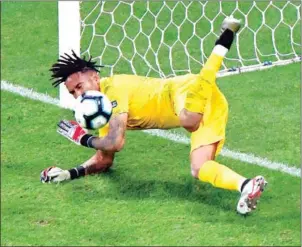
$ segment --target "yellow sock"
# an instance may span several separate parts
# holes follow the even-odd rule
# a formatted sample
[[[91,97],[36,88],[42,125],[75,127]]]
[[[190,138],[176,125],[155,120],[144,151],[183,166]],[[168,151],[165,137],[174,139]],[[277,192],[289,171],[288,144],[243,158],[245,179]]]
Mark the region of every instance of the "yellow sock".
[[[219,70],[222,64],[224,57],[214,53],[213,51],[210,56],[206,62],[202,70],[201,71],[205,70],[209,70],[214,73],[217,73]]]
[[[224,47],[220,45],[216,45],[213,50],[211,54],[207,60],[200,73],[202,77],[203,78],[211,83],[214,83],[216,79],[216,73],[220,70],[224,57],[226,54],[228,50]]]
[[[206,161],[201,167],[199,171],[198,177],[200,181],[210,183],[215,187],[221,188],[229,190],[238,190],[240,193],[240,189],[243,182],[246,178],[240,175],[229,168],[214,161]]]

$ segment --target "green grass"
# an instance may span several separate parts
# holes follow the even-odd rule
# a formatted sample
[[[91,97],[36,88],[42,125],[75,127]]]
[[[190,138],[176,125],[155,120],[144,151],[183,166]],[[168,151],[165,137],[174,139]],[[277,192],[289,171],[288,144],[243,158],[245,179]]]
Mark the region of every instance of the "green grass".
[[[17,83],[54,96],[58,95],[57,90],[52,88],[49,80],[50,76],[49,70],[51,66],[56,60],[58,56],[58,41],[57,2],[5,2],[1,4],[1,47],[1,73],[2,79],[7,79]]]
[[[229,103],[229,119],[227,129],[226,146],[234,150],[243,152],[256,154],[262,157],[266,157],[270,160],[287,163],[293,166],[300,167],[300,110],[300,75],[299,77],[300,64],[293,64],[288,66],[278,67],[258,72],[246,73],[234,76],[219,78],[218,83],[221,90],[225,95]],[[185,130],[179,130],[179,132],[189,135]]]
[[[95,9],[95,2],[86,2],[81,5],[82,16],[87,17],[82,38],[82,50],[86,55],[88,50],[93,57],[101,56],[100,63],[110,66],[116,64],[113,70],[116,73],[127,73],[132,70],[130,60],[133,64],[137,73],[144,75],[149,72],[149,63],[153,68],[150,75],[155,76],[159,75],[156,70],[160,70],[165,75],[180,74],[189,69],[195,73],[199,71],[201,65],[192,59],[188,60],[183,44],[185,43],[191,57],[198,61],[204,61],[212,51],[213,45],[220,31],[220,26],[224,16],[220,11],[220,3],[216,1],[208,2],[170,1],[162,8],[163,4],[159,2],[152,2],[148,4],[140,1],[133,4],[133,10],[134,16],[131,17],[131,6],[127,3],[118,3],[110,0],[102,5],[105,12],[100,15],[100,5]],[[232,49],[226,57],[238,60],[225,60],[225,64],[228,68],[242,65],[238,63],[239,52],[245,65],[257,64],[256,56],[261,62],[268,61],[277,61],[277,51],[282,59],[291,58],[293,50],[298,54],[302,53],[299,46],[290,44],[291,31],[289,26],[293,26],[293,42],[301,44],[300,33],[300,22],[296,23],[298,11],[296,7],[298,2],[287,3],[286,1],[279,1],[273,6],[263,2],[257,3],[257,8],[252,6],[252,2],[241,2],[236,10],[236,2],[226,2],[221,4],[222,12],[227,15],[233,14],[237,18],[245,20],[244,12],[247,16],[248,28],[243,25],[242,31],[239,37],[239,51]],[[146,59],[134,54],[134,45],[142,56]],[[122,58],[117,48],[120,45],[122,52]],[[104,75],[109,74],[109,69],[104,69]],[[284,8],[282,22],[280,9]],[[272,38],[275,38],[276,47],[273,46]],[[255,35],[258,49],[255,51]],[[213,22],[213,33],[209,34]],[[123,29],[120,25],[125,25],[125,35]],[[171,55],[171,63],[166,60]],[[187,20],[185,16],[186,10],[188,14]],[[155,63],[158,58],[159,66]],[[175,42],[179,39],[183,43]],[[172,47],[171,54],[168,47]],[[103,53],[99,52],[106,47]],[[196,36],[192,35],[195,30]],[[165,30],[163,34],[160,30]],[[160,55],[156,55],[157,50]]]
[[[260,173],[265,174],[270,183],[267,191],[264,195],[258,212],[246,218],[238,216],[235,212],[235,204],[238,197],[238,193],[220,190],[191,179],[187,155],[189,147],[134,131],[127,133],[127,143],[124,150],[117,155],[115,167],[108,173],[89,177],[60,185],[41,185],[39,181],[39,171],[49,165],[55,164],[67,169],[83,161],[91,155],[92,151],[73,145],[55,133],[56,123],[59,115],[71,118],[70,113],[48,105],[22,98],[6,92],[2,92],[3,102],[15,102],[21,110],[8,103],[2,105],[2,138],[1,142],[2,206],[2,229],[1,240],[3,245],[122,245],[250,245],[298,245],[300,240],[300,218],[299,179],[281,173],[219,157],[219,162],[224,163],[248,176]],[[32,114],[37,111],[41,114]]]
[[[269,182],[269,186],[261,201],[258,211],[246,218],[239,216],[234,212],[239,193],[220,190],[191,178],[188,159],[189,146],[150,136],[138,131],[127,131],[127,142],[124,150],[117,154],[115,165],[109,173],[92,176],[60,185],[42,185],[39,181],[39,172],[47,166],[54,165],[67,169],[76,166],[91,156],[94,151],[74,145],[56,134],[56,123],[63,118],[73,118],[71,113],[53,106],[27,99],[2,91],[1,104],[1,205],[1,245],[61,245],[80,245],[97,246],[104,245],[196,245],[230,245],[247,246],[288,245],[295,246],[300,245],[300,179],[275,171],[219,156],[218,161],[248,177],[263,173]],[[282,67],[218,79],[218,85],[229,100],[230,110],[226,146],[231,149],[254,154],[278,162],[282,162],[298,167],[300,163],[299,150],[300,122],[299,63]],[[2,79],[57,97],[58,91],[50,86],[48,69],[58,56],[57,23],[57,2],[3,2],[1,6],[2,37],[1,68]],[[126,4],[115,11],[116,22],[123,23],[128,13]],[[200,10],[200,4],[194,2],[189,9],[191,21],[197,20]],[[125,40],[122,44],[124,55],[130,59],[133,53],[132,42]],[[282,29],[279,34],[278,47],[286,51],[289,43]],[[158,58],[165,73],[169,73],[169,63],[164,50]],[[94,39],[91,49],[93,55],[103,47],[104,41],[100,37]],[[138,23],[132,18],[126,33],[131,37],[136,36]],[[213,2],[208,4],[205,10],[209,18],[214,18],[218,4]],[[114,49],[107,49],[104,64],[112,64],[116,55]],[[201,56],[198,41],[192,40],[188,46],[195,56]],[[286,21],[291,23],[295,10],[291,3],[285,10]],[[181,50],[175,54],[176,68],[185,68]],[[275,25],[279,12],[273,9],[268,14],[269,25]],[[135,60],[137,73],[145,73],[148,69],[139,59]],[[259,10],[251,14],[250,26],[257,29]],[[180,38],[187,41],[190,31],[190,24],[186,22]],[[134,10],[137,16],[143,15],[145,3],[136,3]],[[98,32],[105,32],[108,21],[107,15],[97,27]],[[180,4],[173,16],[177,24],[183,18]],[[207,32],[207,22],[200,21],[198,30],[200,36]],[[116,66],[116,71],[131,73],[128,63]],[[158,47],[160,41],[158,31],[151,36],[152,46]],[[253,46],[241,45],[244,56],[251,56]],[[152,27],[152,23],[148,19],[141,21],[146,34]],[[176,37],[172,27],[164,38],[169,43]],[[265,42],[268,37],[264,36],[260,47],[269,53],[271,46]],[[226,1],[222,6],[226,13],[230,12],[234,4]],[[152,1],[149,9],[156,14],[160,4]],[[250,3],[242,2],[239,7],[244,13],[250,8]],[[83,13],[88,12],[94,3],[88,2],[82,6]],[[114,39],[108,36],[109,42],[117,42],[121,36],[113,31]],[[83,39],[83,50],[90,39],[88,30]],[[115,3],[106,2],[105,10],[114,9]],[[158,24],[165,26],[166,16],[162,14]],[[144,37],[140,35],[136,43],[144,44]],[[154,56],[147,54],[151,64],[154,64]],[[257,3],[261,9],[265,8],[267,3]],[[277,6],[283,7],[285,2],[276,2]],[[230,56],[236,56],[236,50],[232,49]],[[196,63],[191,69],[200,70]],[[95,12],[88,21],[94,21]],[[176,3],[168,2],[170,8]],[[141,46],[139,51],[144,52],[145,48]],[[218,20],[214,30],[218,30]],[[247,41],[251,38],[246,34]]]

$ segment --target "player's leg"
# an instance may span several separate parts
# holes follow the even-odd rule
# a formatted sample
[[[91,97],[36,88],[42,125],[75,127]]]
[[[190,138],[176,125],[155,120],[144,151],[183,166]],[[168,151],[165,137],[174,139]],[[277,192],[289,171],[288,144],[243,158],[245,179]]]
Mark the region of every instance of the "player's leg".
[[[49,168],[54,168],[53,166],[47,168],[41,172],[40,180],[44,183],[47,182],[63,182],[63,181],[76,179],[81,177],[95,173],[99,173],[108,170],[108,168],[112,166],[114,157],[114,153],[106,153],[99,151],[97,151],[95,155],[94,155],[88,160],[79,166],[72,168],[68,170],[63,170],[57,167],[56,168],[58,169],[54,170]]]
[[[217,148],[220,142],[216,142],[211,144],[201,146],[197,148],[192,151],[190,156],[191,164],[191,170],[192,176],[198,179],[203,182],[211,183],[215,187],[230,190],[238,190],[241,194],[240,198],[237,204],[237,211],[242,214],[246,214],[252,210],[256,209],[256,205],[266,184],[267,184],[265,180],[262,176],[258,176],[254,178],[249,179],[237,173],[231,169],[226,166],[215,161],[215,156],[217,153]]]
[[[222,64],[224,58],[231,46],[233,42],[235,33],[239,30],[240,26],[240,21],[231,17],[227,17],[223,22],[222,27],[222,33],[215,43],[215,46],[209,58],[199,74],[201,75],[197,78],[196,82],[191,84],[188,90],[188,94],[185,103],[185,107],[181,111],[179,116],[181,125],[190,132],[196,131],[202,121],[203,114],[207,103],[210,99],[211,95],[212,87],[216,80],[216,75],[220,68]]]
[[[218,162],[214,161],[217,148],[218,142],[202,146],[192,151],[190,156],[191,164],[191,172],[194,177],[202,181],[202,182],[206,182],[210,183],[214,186],[220,188],[231,190],[236,190],[240,192],[242,187],[248,182],[247,178],[243,177],[227,167],[218,163]]]
[[[198,129],[203,118],[203,114],[190,111],[184,108],[180,111],[179,117],[180,121],[180,125],[187,130],[187,131],[192,132],[196,131]]]
[[[226,166],[215,161],[215,156],[217,156],[223,147],[225,139],[225,133],[228,116],[228,104],[224,96],[217,87],[213,89],[213,96],[207,109],[204,115],[204,123],[196,131],[191,134],[191,156],[190,154],[192,176],[204,182],[210,183],[216,187],[231,190],[236,190],[242,192],[237,207],[237,211],[242,214],[246,214],[251,210],[255,208],[258,199],[265,185],[265,181],[263,177],[258,177],[251,179],[247,179],[246,177],[239,174]]]

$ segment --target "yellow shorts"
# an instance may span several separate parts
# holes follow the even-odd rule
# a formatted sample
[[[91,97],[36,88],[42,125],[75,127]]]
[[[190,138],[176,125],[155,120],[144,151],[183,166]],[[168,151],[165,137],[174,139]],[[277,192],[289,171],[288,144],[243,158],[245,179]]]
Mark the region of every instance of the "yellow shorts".
[[[179,115],[181,110],[184,108],[190,111],[195,112],[200,112],[196,106],[200,105],[201,112],[203,112],[203,121],[197,131],[193,132],[191,135],[191,152],[201,146],[207,145],[218,142],[218,146],[215,155],[218,155],[222,148],[224,144],[225,140],[225,132],[228,116],[228,104],[226,99],[219,89],[215,83],[212,85],[210,91],[208,87],[201,88],[194,85],[193,86],[188,83],[181,89],[176,92],[174,96],[174,109],[176,114]],[[207,95],[208,100],[201,100],[194,97],[198,94],[202,94]],[[188,93],[188,91],[194,89],[194,86],[200,92],[192,92]]]

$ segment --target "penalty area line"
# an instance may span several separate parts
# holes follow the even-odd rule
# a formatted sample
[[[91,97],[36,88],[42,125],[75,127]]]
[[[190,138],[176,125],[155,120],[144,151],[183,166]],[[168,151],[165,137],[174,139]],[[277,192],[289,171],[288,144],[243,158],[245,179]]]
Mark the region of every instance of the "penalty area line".
[[[301,169],[291,166],[287,164],[276,162],[271,161],[265,158],[258,157],[253,154],[248,154],[236,151],[233,151],[227,148],[223,148],[220,155],[226,157],[241,161],[247,163],[267,168],[272,170],[276,170],[297,177],[301,177]],[[18,85],[15,85],[6,81],[1,81],[1,90],[8,91],[19,95],[27,98],[54,105],[61,107],[59,100],[50,96],[46,94],[36,92],[31,89],[26,88]],[[151,135],[159,137],[178,143],[189,145],[191,140],[187,137],[178,133],[159,129],[151,130],[143,130],[143,132]]]

